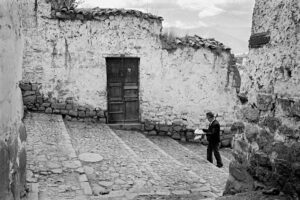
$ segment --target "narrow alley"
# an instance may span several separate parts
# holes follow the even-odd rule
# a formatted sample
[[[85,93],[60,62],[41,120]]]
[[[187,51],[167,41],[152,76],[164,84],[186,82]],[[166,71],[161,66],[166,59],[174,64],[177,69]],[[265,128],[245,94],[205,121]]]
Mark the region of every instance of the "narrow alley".
[[[91,123],[63,121],[61,115],[51,115],[35,113],[29,113],[25,119],[25,124],[28,134],[28,142],[27,146],[28,158],[27,182],[31,185],[31,192],[29,198],[33,200],[68,199],[84,200],[93,199],[193,199],[213,199],[222,195],[228,175],[228,167],[229,161],[224,152],[223,156],[225,167],[219,168],[206,161],[206,147],[196,143],[182,144],[168,137],[148,137],[136,131],[123,131],[110,129],[107,125]]]

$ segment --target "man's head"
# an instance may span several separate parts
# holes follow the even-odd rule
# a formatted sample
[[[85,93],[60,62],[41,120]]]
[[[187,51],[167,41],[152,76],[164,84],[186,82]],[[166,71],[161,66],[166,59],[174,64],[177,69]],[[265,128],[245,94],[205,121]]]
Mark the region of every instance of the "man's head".
[[[214,119],[214,114],[211,112],[207,112],[206,115],[207,120],[210,122],[212,122]]]

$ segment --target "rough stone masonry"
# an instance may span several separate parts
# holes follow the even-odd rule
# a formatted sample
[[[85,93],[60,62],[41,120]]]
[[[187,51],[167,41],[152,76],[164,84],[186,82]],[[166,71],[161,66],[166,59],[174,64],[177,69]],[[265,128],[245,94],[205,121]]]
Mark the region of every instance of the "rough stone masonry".
[[[24,1],[16,0],[1,0],[0,3],[0,200],[18,200],[25,193],[26,175],[26,152],[25,147],[26,135],[26,131],[21,119],[23,115],[22,95],[18,83],[21,80],[22,74],[23,40],[21,26],[21,11],[19,8]]]
[[[230,174],[225,193],[230,194],[260,189],[276,189],[295,199],[299,199],[300,195],[300,84],[300,2],[297,0],[278,0],[270,1],[256,0],[253,16],[252,30],[252,34],[256,34],[267,35],[270,39],[267,44],[257,46],[249,49],[249,59],[246,66],[248,73],[248,79],[242,81],[242,90],[248,97],[249,103],[241,107],[239,115],[240,122],[235,123],[232,127],[232,131],[235,132],[234,153],[235,159],[230,165]]]

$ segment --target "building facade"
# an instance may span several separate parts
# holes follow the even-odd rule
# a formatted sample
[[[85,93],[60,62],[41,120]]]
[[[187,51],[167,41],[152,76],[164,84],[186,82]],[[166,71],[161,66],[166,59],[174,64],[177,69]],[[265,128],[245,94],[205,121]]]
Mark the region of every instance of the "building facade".
[[[114,9],[73,9],[55,6],[40,0],[36,5],[33,0],[30,6],[36,9],[35,13],[28,17],[29,21],[24,32],[26,36],[23,69],[23,80],[25,84],[23,92],[24,102],[28,110],[62,114],[67,116],[81,118],[92,117],[108,123],[126,123],[150,121],[161,124],[171,124],[175,121],[179,121],[190,127],[195,127],[205,122],[205,112],[211,110],[219,114],[224,121],[232,121],[237,103],[236,91],[240,83],[239,73],[232,62],[232,56],[229,49],[221,43],[211,39],[204,39],[197,36],[181,38],[162,37],[162,18],[150,14],[132,10]]]

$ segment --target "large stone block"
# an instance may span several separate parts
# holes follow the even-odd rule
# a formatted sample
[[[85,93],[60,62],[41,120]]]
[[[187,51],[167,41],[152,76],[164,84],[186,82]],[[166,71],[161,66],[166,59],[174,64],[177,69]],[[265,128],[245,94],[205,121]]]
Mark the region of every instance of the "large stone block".
[[[73,105],[71,104],[67,104],[66,107],[67,110],[72,110],[73,109]]]
[[[34,94],[33,96],[29,96],[23,97],[23,103],[26,105],[30,104],[34,104],[36,101],[36,97]]]
[[[86,115],[85,111],[78,111],[78,116],[83,118],[87,116]],[[70,113],[70,115],[71,115],[71,114]]]
[[[173,126],[173,130],[177,132],[183,131],[182,130],[182,126],[181,126],[175,125],[177,126]]]
[[[278,118],[268,116],[266,117],[265,117],[261,120],[260,125],[263,126],[268,127],[271,132],[273,133],[280,127],[282,123],[280,119]]]
[[[221,146],[224,147],[231,147],[231,145],[232,139],[221,139]]]
[[[274,140],[274,136],[266,130],[264,129],[259,129],[259,135],[257,137],[256,141],[259,147],[259,149],[263,150],[265,152],[270,153],[272,150],[272,143]]]
[[[38,84],[33,83],[32,85],[31,83],[32,89],[33,91],[37,91],[38,89]]]
[[[19,86],[21,89],[21,90],[28,91],[32,90],[31,84],[27,83],[20,83]]]
[[[296,116],[300,118],[300,101],[296,102],[295,101],[294,106],[293,104],[291,111],[292,109],[292,113],[295,117]]]
[[[38,107],[38,111],[45,111],[46,109],[47,108],[40,106],[42,107]]]
[[[260,94],[258,94],[257,97],[257,106],[259,110],[266,111],[271,110],[273,106],[273,99],[272,95]]]
[[[248,191],[252,191],[254,188],[254,180],[250,174],[248,173],[247,166],[245,165],[243,165],[238,162],[234,160],[234,161],[231,162],[229,166],[229,174],[230,174],[226,184],[225,189],[223,194],[225,195],[229,195],[229,194],[233,195],[237,193],[247,192]]]
[[[53,109],[53,114],[61,114],[60,110],[58,109]]]
[[[104,111],[102,110],[97,110],[96,113],[97,111],[97,116],[102,118],[105,117]]]
[[[167,125],[158,125],[158,130],[161,132],[169,132],[171,127]]]
[[[256,153],[252,155],[250,159],[258,165],[264,167],[269,168],[267,169],[272,170],[272,165],[271,161],[269,157],[266,153],[260,152],[256,152]]]
[[[147,131],[150,131],[154,129],[155,127],[155,125],[153,124],[151,124],[151,122],[146,121],[144,125],[144,129]]]
[[[37,103],[42,104],[43,102],[43,97],[40,95],[36,97],[38,98],[36,99]]]
[[[277,102],[277,104],[282,110],[286,116],[292,116],[292,101],[291,101],[288,99],[278,99]]]
[[[25,91],[22,95],[23,97],[32,96],[36,94],[36,92],[34,91]]]
[[[176,140],[180,140],[181,138],[181,136],[179,132],[173,132],[171,137]]]
[[[45,103],[41,104],[41,106],[46,108],[51,106],[51,103]]]
[[[244,118],[250,122],[254,122],[254,123],[259,121],[260,115],[260,114],[259,110],[255,109],[251,107],[247,107],[243,109],[242,110],[242,111]]]
[[[51,107],[55,109],[65,109],[66,108],[66,104],[64,103],[52,103]]]
[[[45,113],[50,114],[52,113],[52,108],[46,108]]]
[[[97,116],[96,111],[90,110],[91,111],[86,111],[86,116],[88,117],[92,117]]]
[[[294,134],[296,130],[289,127],[285,125],[283,125],[279,127],[278,130],[280,134],[282,134],[287,137],[292,138],[294,137]]]

